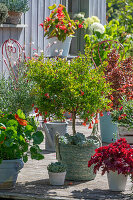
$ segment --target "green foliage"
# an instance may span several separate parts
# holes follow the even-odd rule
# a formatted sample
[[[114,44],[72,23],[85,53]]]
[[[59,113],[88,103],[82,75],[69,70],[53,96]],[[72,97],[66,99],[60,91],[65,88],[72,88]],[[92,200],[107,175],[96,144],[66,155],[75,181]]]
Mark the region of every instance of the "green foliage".
[[[133,56],[133,22],[132,24],[133,18],[133,1],[131,0],[107,0],[107,11],[108,21],[110,21],[110,19],[115,20],[117,20],[119,23],[119,28],[117,33],[118,37],[118,39],[123,45],[123,41],[125,43],[126,40],[129,40],[128,38],[130,37],[130,44],[124,47],[129,49],[128,51],[131,56]],[[126,43],[128,44],[128,41]]]
[[[38,145],[43,141],[44,137],[42,132],[40,131],[36,131],[37,127],[34,128],[32,125],[33,121],[35,122],[33,118],[26,118],[24,114],[20,109],[18,112],[19,114],[21,111],[21,116],[17,114],[6,114],[2,112],[0,112],[0,155],[1,161],[4,160],[10,160],[14,159],[23,158],[23,162],[27,162],[28,158],[27,152],[28,153],[30,149],[30,152],[31,158],[39,160],[44,158],[45,157],[41,154],[41,150]]]
[[[20,12],[24,13],[28,11],[29,9],[28,4],[28,0],[0,0],[0,3],[4,3],[7,7],[9,11]]]
[[[63,113],[67,111],[68,112],[72,113],[73,119],[73,124],[75,124],[74,120],[77,114],[82,119],[86,121],[91,121],[91,120],[95,113],[102,111],[104,109],[108,109],[109,107],[108,105],[110,101],[107,97],[111,90],[109,84],[107,84],[104,77],[104,73],[102,67],[97,68],[93,68],[90,64],[90,60],[88,55],[80,55],[69,62],[64,59],[59,58],[57,59],[46,59],[46,60],[42,57],[37,60],[33,59],[28,62],[27,64],[30,70],[28,75],[30,79],[36,82],[35,87],[34,93],[36,97],[36,105],[38,108],[40,113],[46,118],[54,115],[56,118],[61,119],[63,118]]]
[[[87,138],[81,133],[77,132],[76,134],[72,136],[73,135],[65,134],[65,136],[60,136],[59,141],[60,143],[65,144],[76,145],[80,146],[84,146],[92,144],[99,144],[99,140],[95,138],[94,138],[91,136]]]
[[[0,100],[1,98],[0,105],[0,110],[8,112],[8,113],[11,112],[15,113],[19,109],[23,110],[24,113],[27,114],[32,110],[32,104],[34,104],[34,100],[35,100],[34,96],[32,94],[32,90],[34,86],[34,83],[28,80],[26,76],[25,76],[27,72],[26,66],[23,64],[19,67],[18,79],[17,81],[13,79],[10,77],[7,78],[1,75],[0,84]]]
[[[112,19],[117,19],[119,21],[119,25],[122,27],[124,27],[125,31],[123,32],[129,33],[133,33],[133,22],[132,24],[133,16],[133,1],[131,0],[109,0],[105,1],[107,2],[107,16]]]
[[[121,104],[118,109],[111,112],[112,115],[111,116],[113,121],[117,123],[121,126],[123,126],[129,129],[133,128],[133,100],[131,100],[127,101],[126,98],[122,97],[124,98],[120,101]]]
[[[65,172],[66,170],[66,166],[60,162],[54,162],[56,163],[52,163],[47,166],[47,170],[50,172],[56,173]]]
[[[6,19],[8,16],[8,9],[6,5],[2,3],[0,3],[0,24],[6,21]]]

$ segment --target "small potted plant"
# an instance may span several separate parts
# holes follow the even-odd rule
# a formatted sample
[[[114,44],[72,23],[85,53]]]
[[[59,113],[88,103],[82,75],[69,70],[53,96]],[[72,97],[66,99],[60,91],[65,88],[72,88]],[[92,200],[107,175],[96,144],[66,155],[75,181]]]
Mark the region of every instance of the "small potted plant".
[[[133,172],[133,158],[132,160],[133,155],[133,151],[131,147],[127,142],[125,138],[120,138],[119,140],[113,143],[111,143],[107,146],[104,146],[99,148],[95,150],[95,153],[91,158],[88,163],[88,167],[94,165],[94,173],[96,173],[101,167],[102,173],[102,175],[104,175],[106,171],[107,173],[109,188],[110,190],[115,191],[124,191],[125,189],[127,177],[129,175],[131,175],[132,178]]]
[[[48,50],[49,50],[49,56],[60,56],[65,57],[63,56],[68,56],[72,36],[77,28],[78,22],[74,22],[76,21],[70,19],[69,14],[68,14],[65,6],[60,4],[59,5],[57,8],[55,3],[53,6],[49,6],[49,9],[52,11],[49,17],[46,17],[46,18],[43,23],[39,24],[43,27],[45,33],[44,36],[45,37],[46,35],[49,40],[50,46]]]
[[[111,90],[110,85],[106,81],[104,76],[103,67],[95,68],[92,66],[90,66],[90,58],[88,54],[84,55],[81,55],[73,59],[69,62],[64,59],[59,58],[57,59],[50,59],[44,60],[43,56],[36,60],[34,59],[29,61],[27,64],[29,68],[29,72],[28,77],[36,82],[35,87],[34,93],[36,97],[36,105],[38,108],[38,114],[43,115],[45,124],[49,118],[54,117],[63,120],[64,112],[68,112],[72,113],[72,127],[73,135],[76,135],[76,126],[75,128],[77,114],[83,121],[83,125],[89,124],[88,128],[92,128],[94,124],[98,124],[98,113],[102,114],[103,108],[110,109],[110,101],[107,97]],[[94,143],[92,142],[90,146],[93,151],[89,150],[89,144],[81,147],[77,145],[72,145],[71,150],[71,152],[75,152],[76,157],[74,161],[72,158],[73,155],[70,152],[70,148],[67,144],[63,145],[59,144],[59,149],[62,161],[67,165],[67,176],[66,174],[67,179],[77,179],[77,172],[74,166],[76,161],[77,163],[79,154],[75,150],[81,151],[81,148],[89,154],[93,153],[96,147],[94,139]],[[81,172],[78,180],[83,180],[94,179],[93,175],[87,172],[87,176],[82,176],[87,167],[87,162],[80,163],[84,165],[85,170],[81,170],[80,166],[77,170]],[[72,161],[68,165],[65,162],[65,158],[66,154],[62,155],[63,150],[71,157],[67,160]],[[68,169],[69,165],[69,171]]]
[[[44,158],[44,157],[41,153],[41,149],[39,148],[39,144],[43,141],[44,137],[42,132],[41,131],[37,131],[37,127],[35,122],[33,118],[27,117],[25,117],[24,113],[19,109],[15,115],[15,113],[11,114],[11,113],[0,112],[0,189],[11,189],[15,185],[18,173],[23,166],[23,161],[26,163],[28,160],[28,154],[30,154],[31,158],[34,159],[39,160]]]
[[[6,20],[8,16],[8,9],[6,5],[2,3],[0,3],[0,24],[4,23]]]
[[[66,169],[65,165],[60,162],[54,162],[56,163],[52,163],[47,166],[47,168],[49,176],[49,180],[51,185],[64,185],[65,178],[66,174]]]
[[[130,97],[130,100],[127,101],[126,97],[124,95],[122,99],[120,102],[122,104],[120,104],[118,109],[112,111],[111,114],[113,122],[117,123],[118,125],[118,138],[122,138],[122,137],[126,138],[126,139],[129,144],[133,144],[133,101]]]
[[[19,24],[21,20],[21,15],[29,10],[28,4],[28,0],[2,0],[2,4],[3,3],[7,6],[8,10],[8,17],[6,23],[13,24]]]

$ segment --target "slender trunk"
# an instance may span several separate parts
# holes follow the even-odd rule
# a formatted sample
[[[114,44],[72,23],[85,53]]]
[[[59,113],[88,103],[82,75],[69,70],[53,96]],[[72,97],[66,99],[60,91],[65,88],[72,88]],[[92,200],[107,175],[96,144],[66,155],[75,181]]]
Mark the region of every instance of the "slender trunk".
[[[73,135],[77,134],[76,133],[75,125],[76,113],[74,110],[72,113],[72,125]]]

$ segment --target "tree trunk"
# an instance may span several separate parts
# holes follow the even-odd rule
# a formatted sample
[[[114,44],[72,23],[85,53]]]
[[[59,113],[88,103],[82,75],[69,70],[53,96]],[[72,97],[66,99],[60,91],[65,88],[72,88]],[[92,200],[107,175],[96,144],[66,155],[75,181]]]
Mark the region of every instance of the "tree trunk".
[[[76,133],[75,125],[76,113],[74,110],[72,113],[72,125],[73,135],[77,134]]]

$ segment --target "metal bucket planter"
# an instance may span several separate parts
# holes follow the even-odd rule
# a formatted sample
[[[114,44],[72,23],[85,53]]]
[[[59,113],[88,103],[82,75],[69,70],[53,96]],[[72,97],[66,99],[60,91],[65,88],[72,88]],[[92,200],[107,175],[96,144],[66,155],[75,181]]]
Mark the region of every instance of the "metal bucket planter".
[[[112,191],[117,191],[122,192],[120,191],[125,191],[126,184],[127,180],[127,176],[126,176],[123,174],[118,174],[117,170],[116,172],[111,171],[110,170],[108,174],[107,172],[107,174],[109,189]]]
[[[64,42],[60,41],[55,37],[48,39],[50,44],[50,45],[47,50],[48,52],[48,56],[53,57],[57,56],[62,57],[68,57],[70,46],[72,38],[73,37],[67,37],[65,41]]]
[[[67,128],[68,124],[67,122],[46,122],[48,123],[44,123],[43,126],[45,133],[46,138],[45,139],[45,149],[49,151],[55,151],[55,134],[58,133],[59,133],[60,136],[64,136],[67,132]]]
[[[117,124],[115,124],[112,122],[111,115],[109,115],[106,113],[104,113],[104,116],[100,117],[100,130],[101,134],[102,142],[108,143],[112,143],[110,142],[114,141],[114,134],[118,135],[117,134],[118,132],[118,128]]]
[[[21,17],[22,13],[20,12],[14,12],[8,11],[8,19],[7,17],[6,23],[13,24],[15,24],[16,25],[21,23]]]
[[[69,180],[81,181],[82,180],[92,180],[95,178],[96,174],[93,173],[93,166],[89,168],[88,167],[88,162],[93,154],[95,153],[95,149],[99,147],[99,145],[91,144],[88,146],[81,146],[65,144],[59,144],[59,149],[60,161],[64,164],[66,165],[66,171],[67,171],[66,175],[66,179]]]
[[[133,129],[128,130],[127,128],[122,126],[118,126],[118,138],[125,138],[129,144],[133,144]]]
[[[13,160],[3,160],[1,164],[0,165],[0,189],[12,189],[15,185],[18,175],[18,174],[23,167],[24,165],[21,159],[17,159]]]

